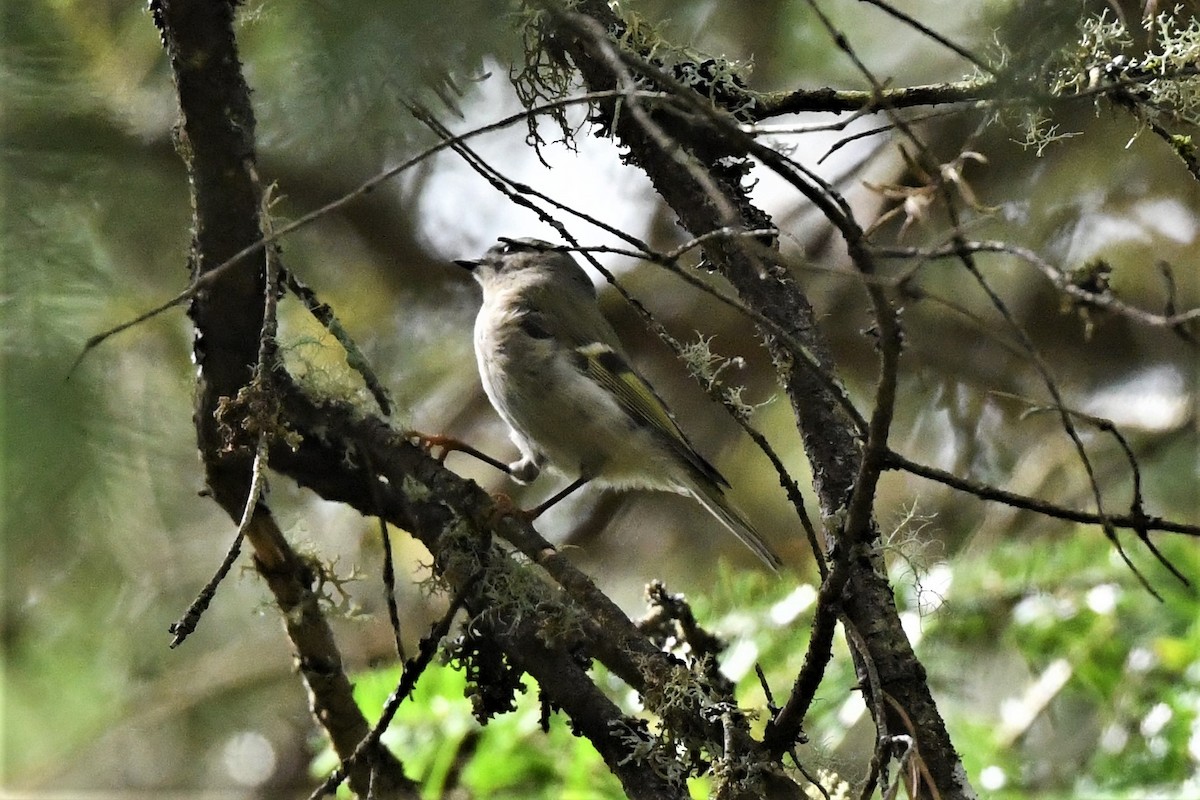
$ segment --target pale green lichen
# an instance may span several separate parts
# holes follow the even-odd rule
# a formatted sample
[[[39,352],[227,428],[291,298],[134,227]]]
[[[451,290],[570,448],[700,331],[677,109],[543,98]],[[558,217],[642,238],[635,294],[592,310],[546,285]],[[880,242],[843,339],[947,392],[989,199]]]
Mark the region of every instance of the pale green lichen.
[[[644,720],[618,720],[610,723],[612,734],[627,750],[627,754],[617,763],[622,765],[632,762],[648,766],[658,776],[673,785],[684,786],[690,774],[682,759],[677,758],[676,748],[669,742],[651,733]]]
[[[745,361],[741,356],[725,357],[714,353],[711,347],[713,338],[697,334],[697,340],[687,343],[677,343],[680,357],[691,374],[710,395],[716,395],[741,421],[748,422],[756,411],[760,408],[774,402],[774,396],[756,405],[744,399],[744,395],[747,390],[744,385],[725,385],[720,382],[720,376],[727,369],[731,367],[741,370],[745,367]]]
[[[1142,20],[1149,40],[1141,51],[1125,22],[1106,11],[1080,20],[1078,38],[1073,46],[1062,51],[1049,67],[1049,91],[1056,96],[1095,95],[1098,110],[1101,99],[1115,97],[1148,127],[1179,124],[1200,126],[1200,19],[1177,7]],[[1046,109],[1028,111],[1023,123],[1024,146],[1034,148],[1040,156],[1050,144],[1077,134],[1063,132],[1052,122]],[[1176,146],[1181,156],[1186,158],[1189,150]]]
[[[710,684],[712,664],[701,659],[685,658],[686,666],[680,666],[663,675],[660,662],[646,660],[641,665],[642,673],[655,679],[648,681],[641,696],[645,709],[657,718],[656,734],[650,738],[649,727],[638,733],[644,740],[637,752],[662,758],[670,767],[669,773],[659,773],[677,779],[682,779],[720,765],[730,782],[759,781],[755,765],[748,761],[725,759],[725,746],[719,727],[697,726],[697,718],[742,727],[757,714],[735,706]],[[710,738],[715,733],[718,739]]]
[[[375,403],[358,372],[352,369],[347,369],[346,352],[341,346],[335,346],[336,340],[330,335],[318,336],[303,333],[278,344],[278,354],[281,362],[298,386],[310,396],[345,403],[361,409],[376,408]]]
[[[746,81],[752,68],[752,63],[706,54],[693,48],[672,44],[662,33],[663,23],[653,24],[618,2],[611,2],[610,6],[620,21],[606,32],[613,44],[671,75],[674,80],[708,98],[714,106],[746,120],[758,103],[758,95],[747,88]],[[560,54],[549,51],[546,44],[555,40],[546,36],[551,11],[525,4],[515,15],[517,28],[524,34],[521,64],[510,71],[510,79],[523,106],[527,109],[565,97],[580,85],[576,70]],[[545,110],[560,133],[559,141],[570,147],[582,123],[571,124],[564,106]],[[539,149],[545,142],[534,116],[529,115],[527,142]],[[620,113],[621,102],[616,102],[607,128],[615,129]],[[652,81],[639,76],[637,88],[658,89]],[[563,0],[560,8],[569,12],[578,4],[573,0]]]
[[[346,585],[364,580],[364,574],[357,565],[353,565],[343,574],[338,574],[339,557],[327,560],[317,553],[313,545],[309,543],[298,546],[298,555],[313,577],[312,594],[318,604],[328,616],[351,620],[367,619],[371,616],[354,600]],[[310,608],[301,602],[289,611],[292,624],[298,624]]]
[[[714,337],[706,337],[697,333],[697,339],[689,343],[680,345],[680,355],[689,370],[707,390],[715,386],[721,373],[731,366],[741,369],[745,366],[745,361],[740,357],[727,358],[712,352],[711,345]]]
[[[815,776],[821,787],[809,783],[804,786],[804,796],[810,800],[850,800],[852,787],[849,782],[842,778],[837,772],[823,768],[818,768]]]
[[[1034,149],[1037,156],[1041,157],[1049,146],[1058,142],[1081,135],[1081,131],[1067,132],[1062,131],[1059,124],[1054,121],[1044,109],[1039,108],[1025,114],[1018,121],[1018,126],[1023,136],[1015,141],[1026,149]]]

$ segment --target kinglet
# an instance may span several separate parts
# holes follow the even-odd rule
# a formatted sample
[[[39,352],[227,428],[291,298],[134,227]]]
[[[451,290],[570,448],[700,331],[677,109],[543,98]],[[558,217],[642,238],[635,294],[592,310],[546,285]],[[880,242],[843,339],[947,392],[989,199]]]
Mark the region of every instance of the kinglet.
[[[727,480],[693,448],[658,395],[630,365],[614,330],[599,312],[594,285],[572,256],[552,250],[553,245],[533,239],[503,240],[480,259],[454,262],[472,271],[483,290],[483,303],[474,326],[474,345],[483,386],[493,406],[507,424],[523,457],[509,466],[512,477],[522,484],[534,480],[544,467],[578,479],[540,508],[545,508],[588,480],[609,487],[663,490],[693,496],[774,571],[782,562],[724,495]]]

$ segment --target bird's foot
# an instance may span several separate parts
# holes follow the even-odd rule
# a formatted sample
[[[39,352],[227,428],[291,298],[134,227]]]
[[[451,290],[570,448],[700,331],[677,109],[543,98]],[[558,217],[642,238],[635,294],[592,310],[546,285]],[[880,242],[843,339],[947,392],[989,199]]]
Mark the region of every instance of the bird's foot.
[[[531,525],[544,508],[540,506],[527,510],[521,508],[505,493],[493,493],[492,497],[494,505],[490,515],[490,522],[494,523],[504,517],[515,517]],[[557,549],[552,545],[536,537],[541,542],[538,546],[520,548],[537,563],[541,564],[558,553]],[[511,541],[520,547],[520,539],[512,539]]]
[[[455,438],[436,434],[427,434],[417,431],[407,431],[404,436],[413,444],[422,449],[431,457],[443,464],[449,454],[456,451],[465,453],[507,474],[511,472],[509,465],[491,457],[479,450]]]

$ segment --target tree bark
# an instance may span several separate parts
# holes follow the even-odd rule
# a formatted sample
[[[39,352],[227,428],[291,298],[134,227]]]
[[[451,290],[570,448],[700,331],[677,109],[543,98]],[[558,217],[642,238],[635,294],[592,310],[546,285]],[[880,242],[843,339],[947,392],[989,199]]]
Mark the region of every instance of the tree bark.
[[[187,169],[193,205],[193,239],[189,258],[193,282],[200,279],[261,238],[260,209],[262,193],[255,171],[255,121],[237,52],[233,28],[234,4],[219,0],[158,0],[151,7],[171,62],[181,112],[176,145]],[[254,447],[240,424],[246,413],[231,403],[252,380],[264,329],[265,259],[262,249],[210,278],[188,309],[195,328],[194,356],[198,368],[194,413],[197,440],[210,494],[236,523],[242,516],[250,490]],[[275,596],[308,687],[313,715],[327,730],[338,753],[349,755],[370,729],[356,706],[333,636],[313,591],[313,572],[285,541],[265,505],[259,505],[246,534],[255,552],[255,564]],[[371,789],[378,798],[410,798],[418,795],[396,758],[380,746],[350,772],[351,786],[363,796]]]
[[[829,387],[837,380],[832,371],[824,380],[769,330],[761,330],[791,405],[811,464],[831,557],[848,559],[844,589],[835,600],[867,646],[861,658],[871,660],[884,696],[867,706],[886,709],[887,720],[875,720],[881,732],[911,734],[941,798],[968,798],[974,796],[929,688],[925,672],[905,636],[882,562],[879,532],[869,512],[880,460],[867,487],[859,470],[863,463],[857,433]],[[671,149],[627,105],[617,114],[613,102],[601,105],[602,117],[616,121],[613,134],[629,150],[627,160],[641,168],[690,234],[697,237],[730,225],[747,231],[773,227],[768,216],[754,205],[741,184],[743,173],[726,159],[745,159],[750,151],[729,146],[735,127],[724,136],[710,125],[668,121]],[[734,285],[742,301],[798,340],[821,365],[833,365],[830,350],[814,320],[811,305],[785,268],[762,258],[737,239],[714,239],[704,245],[706,259]],[[620,69],[606,49],[619,47],[616,41],[625,23],[602,0],[582,0],[568,13],[550,6],[544,46],[579,71],[588,90],[595,92],[634,87],[622,83]],[[843,526],[856,490],[865,492],[867,516],[850,531]],[[689,159],[693,169],[680,169],[681,159]],[[861,242],[847,241],[852,252]],[[882,446],[886,446],[886,425],[884,421]],[[864,679],[863,690],[869,694],[872,689]],[[645,74],[655,79],[653,68]]]

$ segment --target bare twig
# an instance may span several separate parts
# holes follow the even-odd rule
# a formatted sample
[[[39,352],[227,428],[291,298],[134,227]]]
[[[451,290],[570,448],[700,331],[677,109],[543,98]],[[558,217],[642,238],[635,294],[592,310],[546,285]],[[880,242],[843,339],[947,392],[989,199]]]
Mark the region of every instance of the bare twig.
[[[884,247],[871,245],[869,250],[881,257],[935,259],[960,258],[965,254],[986,252],[1007,253],[1023,260],[1040,271],[1061,291],[1082,303],[1116,313],[1148,326],[1180,329],[1187,323],[1200,319],[1200,307],[1178,313],[1168,306],[1166,314],[1155,314],[1127,304],[1109,293],[1093,292],[1072,282],[1065,271],[1049,262],[1032,249],[1007,242],[994,240],[980,241],[957,239],[951,243],[937,248],[904,247],[892,246]]]
[[[406,657],[401,634],[401,626],[396,595],[394,562],[391,541],[386,520],[382,517],[378,518],[381,545],[383,549],[383,570],[382,579],[389,620],[392,629],[397,656],[403,661]]]
[[[878,8],[916,30],[927,37],[953,52],[979,69],[982,73],[994,74],[995,70],[969,51],[951,40],[933,30],[918,20],[883,0],[860,0]]]
[[[1080,419],[1113,437],[1122,451],[1129,466],[1132,478],[1132,493],[1129,516],[1133,519],[1145,519],[1141,469],[1138,460],[1126,438],[1112,421],[1070,408],[1064,410],[1072,416]],[[1171,574],[1185,586],[1191,587],[1191,582],[1158,548],[1149,538],[1148,533],[1144,528],[1134,527],[1135,532],[1148,550]],[[1060,411],[1050,406],[1041,406],[1019,396],[1003,392],[994,392],[998,395],[1012,398],[1026,404],[1033,410]]]
[[[403,702],[411,695],[417,681],[436,655],[441,641],[448,633],[454,618],[464,605],[469,594],[473,591],[480,576],[476,574],[456,595],[445,613],[420,642],[417,655],[404,662],[400,678],[396,687],[386,700],[379,719],[351,754],[342,760],[321,785],[310,794],[309,800],[315,800],[333,793],[347,778],[352,767],[363,758],[374,752],[380,746],[380,741]]]
[[[832,642],[840,612],[840,599],[850,572],[844,548],[823,581],[818,592],[808,644],[803,663],[786,702],[767,724],[763,739],[764,746],[777,756],[789,750],[800,739],[805,716],[814,699],[832,655]]]
[[[395,405],[387,389],[371,367],[368,361],[329,305],[320,300],[316,293],[290,271],[284,271],[282,275],[284,283],[287,287],[304,305],[308,310],[342,346],[346,353],[346,361],[348,366],[360,375],[383,415],[390,416]]]
[[[1031,362],[1041,377],[1043,384],[1051,396],[1062,427],[1068,436],[1083,466],[1096,508],[1100,526],[1126,565],[1148,592],[1162,602],[1162,598],[1132,561],[1119,541],[1116,530],[1105,510],[1104,498],[1090,457],[1067,410],[1056,381],[1036,345],[1015,318],[1003,300],[981,273],[971,254],[965,254],[960,259],[968,271],[984,291],[991,303],[1017,337]]]
[[[860,675],[866,678],[866,686],[859,687],[864,696],[864,700],[869,701],[873,707],[872,715],[876,729],[876,737],[868,772],[868,776],[860,792],[860,800],[868,800],[873,795],[877,783],[888,784],[888,763],[891,757],[891,737],[887,723],[885,695],[874,660],[870,654],[868,644],[853,622],[842,616],[842,622],[847,640],[858,654],[858,662],[861,666]]]
[[[1103,524],[1099,514],[1067,508],[1049,502],[1001,489],[991,485],[962,478],[952,473],[911,460],[893,451],[887,455],[887,468],[904,471],[945,485],[983,499],[1002,503],[1009,506],[1034,512],[1051,518],[1087,524]],[[1153,516],[1141,516],[1113,514],[1108,516],[1109,522],[1116,527],[1136,530],[1170,532],[1200,538],[1200,525],[1176,522]]]
[[[941,793],[919,750],[918,735],[917,727],[902,705],[889,695],[885,693],[884,698],[898,716],[912,740],[911,744],[906,753],[906,757],[913,765],[912,785],[910,789],[910,797],[921,797],[917,787],[917,777],[922,778],[930,793],[931,800],[940,800]]]
[[[466,140],[484,133],[508,127],[533,115],[573,105],[594,103],[599,100],[620,96],[628,96],[631,92],[613,90],[551,101],[468,131],[436,144],[398,165],[379,173],[362,183],[359,187],[275,230],[269,235],[245,247],[221,263],[197,276],[190,285],[174,297],[134,318],[90,337],[77,357],[68,373],[73,372],[91,350],[113,336],[161,314],[194,298],[199,292],[215,283],[226,271],[271,243],[310,224],[370,192],[386,181],[404,172],[457,142]],[[664,93],[633,90],[632,94],[643,99],[666,98]]]
[[[396,596],[394,561],[391,540],[383,507],[383,499],[379,490],[378,479],[368,447],[358,447],[357,453],[363,460],[369,474],[368,479],[373,500],[378,510],[377,515],[381,545],[383,550],[383,566],[382,579],[386,607],[393,634],[395,648],[398,657],[402,662],[407,659],[402,639],[401,626]]]
[[[270,371],[275,363],[275,338],[277,327],[277,307],[280,266],[277,253],[273,247],[267,249],[265,261],[266,276],[264,298],[264,313],[259,342],[258,358],[246,400],[253,424],[257,429],[255,453],[251,469],[251,482],[236,535],[218,569],[186,611],[181,619],[171,624],[168,629],[173,636],[170,647],[178,647],[195,629],[201,617],[237,558],[265,487],[268,452],[274,425],[272,417],[274,404],[269,401],[263,402],[270,393]],[[269,210],[270,190],[263,193],[260,218],[264,233],[269,234],[271,229]],[[252,172],[253,179],[257,180],[257,175]],[[257,401],[252,395],[259,395]]]

